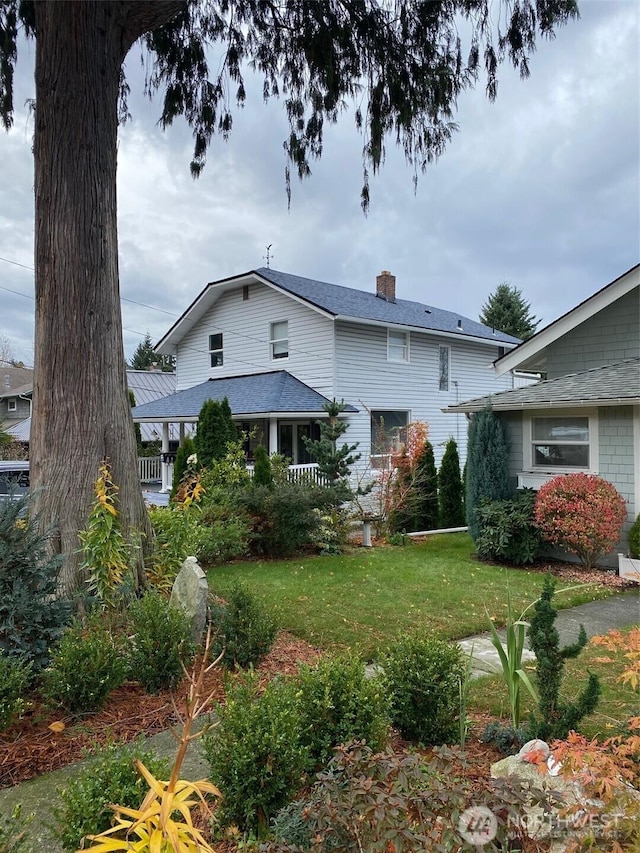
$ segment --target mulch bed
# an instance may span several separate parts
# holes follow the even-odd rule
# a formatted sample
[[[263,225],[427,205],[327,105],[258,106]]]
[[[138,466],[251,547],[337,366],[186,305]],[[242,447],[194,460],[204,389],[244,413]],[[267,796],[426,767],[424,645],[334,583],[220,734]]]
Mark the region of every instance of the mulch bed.
[[[112,692],[106,707],[100,711],[71,716],[49,710],[36,700],[20,721],[0,734],[0,788],[8,787],[80,760],[91,750],[110,741],[129,742],[141,734],[150,735],[166,729],[176,722],[176,714],[170,692],[148,695],[138,684],[131,682]],[[283,631],[270,652],[256,670],[265,681],[276,674],[295,674],[300,663],[312,663],[322,655],[321,651]],[[621,590],[634,585],[618,577],[614,572],[600,571],[586,572],[568,563],[544,563],[528,568],[543,573],[550,572],[571,583],[594,583]],[[478,758],[478,767],[486,774],[491,761],[495,759],[491,749],[480,743],[472,731],[469,743],[470,755]],[[218,668],[208,673],[206,688],[218,701],[224,698],[222,670]],[[182,696],[180,687],[175,695]]]
[[[0,788],[8,787],[78,761],[97,746],[112,741],[123,743],[130,742],[140,735],[151,735],[164,730],[177,721],[171,694],[167,690],[154,695],[147,694],[137,683],[130,682],[112,692],[106,706],[99,711],[71,716],[45,708],[37,699],[19,722],[0,734]],[[276,674],[295,674],[300,663],[312,663],[322,655],[319,650],[283,631],[278,637],[272,649],[256,670],[265,681]],[[215,701],[223,700],[224,696],[222,669],[216,668],[208,673],[205,685],[207,695],[212,694]],[[182,684],[175,692],[178,698],[187,690]]]

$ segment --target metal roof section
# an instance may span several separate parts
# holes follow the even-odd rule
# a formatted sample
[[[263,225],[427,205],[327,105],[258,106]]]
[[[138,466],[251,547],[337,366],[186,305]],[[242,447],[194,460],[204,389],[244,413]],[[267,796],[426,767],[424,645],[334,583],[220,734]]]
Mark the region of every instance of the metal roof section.
[[[632,405],[640,403],[640,358],[633,358],[611,365],[603,366],[526,386],[478,398],[447,407],[443,411],[448,413],[475,412],[489,406],[496,411],[514,411],[524,409],[534,409],[568,407],[566,408],[623,405]]]
[[[546,368],[546,347],[635,288],[640,286],[640,264],[637,264],[541,330],[494,362],[497,377],[515,369],[526,370],[534,372],[544,372]]]
[[[176,374],[172,372],[137,370],[126,370],[128,389],[133,392],[137,405],[145,404],[176,392],[177,384]]]
[[[179,422],[190,422],[197,421],[202,406],[209,399],[221,400],[227,397],[233,416],[264,416],[272,414],[304,415],[318,417],[324,415],[324,407],[329,400],[287,372],[277,371],[217,379],[210,379],[200,384],[147,404],[134,407],[131,412],[136,422],[170,421]],[[344,412],[358,412],[354,406],[347,405]]]
[[[460,314],[417,302],[401,299],[387,300],[377,295],[373,287],[369,292],[290,274],[264,267],[233,277],[209,283],[157,344],[155,350],[163,355],[172,353],[177,343],[204,315],[226,291],[248,284],[262,283],[280,290],[331,318],[379,325],[404,327],[411,330],[436,333],[512,348],[521,343],[519,339],[490,328]]]

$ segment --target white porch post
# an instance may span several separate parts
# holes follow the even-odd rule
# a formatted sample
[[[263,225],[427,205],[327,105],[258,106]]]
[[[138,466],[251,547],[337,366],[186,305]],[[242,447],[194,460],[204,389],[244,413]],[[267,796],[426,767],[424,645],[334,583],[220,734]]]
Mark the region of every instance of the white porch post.
[[[162,446],[161,479],[161,492],[164,493],[170,491],[171,485],[171,481],[169,473],[170,463],[165,461],[166,455],[169,451],[169,423],[165,421],[162,425]]]
[[[278,419],[272,416],[269,420],[269,429],[268,452],[273,453],[278,452]]]

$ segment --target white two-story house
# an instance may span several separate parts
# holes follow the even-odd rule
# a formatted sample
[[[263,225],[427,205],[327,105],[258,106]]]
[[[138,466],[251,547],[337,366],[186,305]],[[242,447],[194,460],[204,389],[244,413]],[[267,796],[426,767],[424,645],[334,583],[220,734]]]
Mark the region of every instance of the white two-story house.
[[[134,420],[193,425],[205,400],[228,398],[234,418],[255,437],[247,448],[250,458],[256,442],[289,457],[294,464],[310,462],[302,438],[314,435],[326,401],[333,399],[345,401],[349,430],[344,439],[356,443],[365,463],[386,452],[407,424],[418,420],[428,422],[437,463],[450,436],[456,439],[463,462],[466,454],[467,419],[443,414],[442,408],[471,397],[512,388],[512,375],[496,378],[491,364],[520,341],[459,314],[396,297],[396,276],[384,271],[369,292],[305,278],[266,268],[262,268],[208,284],[154,348],[161,355],[176,355],[177,393],[133,410]]]

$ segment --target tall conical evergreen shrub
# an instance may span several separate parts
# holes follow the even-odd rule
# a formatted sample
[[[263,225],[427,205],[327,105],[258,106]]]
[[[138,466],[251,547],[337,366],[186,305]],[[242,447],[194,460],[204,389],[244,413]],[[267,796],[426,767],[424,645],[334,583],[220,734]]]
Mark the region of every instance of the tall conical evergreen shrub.
[[[177,451],[173,469],[173,473],[171,497],[174,497],[178,489],[183,476],[187,468],[187,459],[196,452],[193,439],[189,436],[186,436]]]
[[[412,530],[417,531],[436,530],[439,525],[438,492],[437,470],[435,463],[433,444],[427,440],[423,451],[418,460],[416,468],[416,492],[415,511]]]
[[[254,457],[254,467],[253,484],[265,486],[270,488],[273,484],[273,474],[270,459],[266,449],[263,445],[259,445],[255,448]]]
[[[207,400],[203,405],[199,415],[198,424],[195,439],[195,444],[199,467],[210,467],[212,461],[222,458],[226,452],[228,444],[237,438],[237,432],[226,396],[221,402],[217,400]]]
[[[476,513],[477,505],[482,498],[501,500],[510,497],[511,492],[509,484],[509,454],[505,428],[503,423],[489,407],[473,415],[469,428],[467,457],[466,496],[466,515],[470,536],[475,542],[480,532],[480,525]]]
[[[458,449],[455,439],[450,438],[447,442],[438,475],[439,519],[439,526],[443,529],[463,526],[465,522],[463,495],[463,484],[461,476]]]
[[[353,497],[354,493],[349,484],[349,478],[352,465],[360,459],[360,454],[355,452],[359,444],[337,444],[349,427],[348,421],[338,419],[340,414],[347,408],[344,401],[338,402],[334,400],[323,405],[328,419],[317,421],[320,433],[319,440],[303,439],[306,449],[318,466],[318,470],[332,494],[332,504],[338,506]]]

